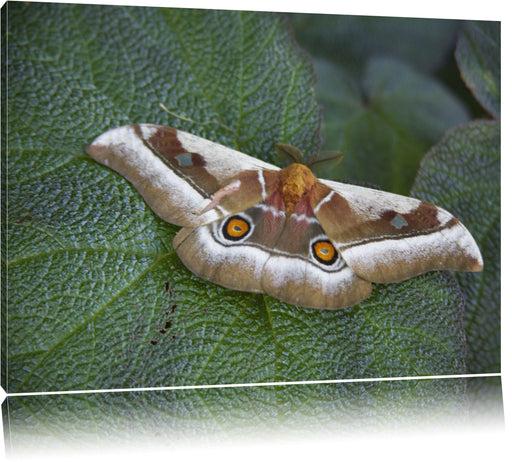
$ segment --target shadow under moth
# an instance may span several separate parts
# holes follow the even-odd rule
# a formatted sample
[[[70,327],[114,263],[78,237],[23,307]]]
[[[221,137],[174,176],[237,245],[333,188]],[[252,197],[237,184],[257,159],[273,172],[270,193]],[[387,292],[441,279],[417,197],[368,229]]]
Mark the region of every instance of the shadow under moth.
[[[295,163],[283,169],[221,145],[182,131],[160,125],[140,124],[115,128],[99,136],[86,150],[92,158],[118,172],[132,183],[152,210],[165,221],[182,227],[172,242],[179,257],[188,269],[200,277],[231,289],[269,294],[290,304],[321,309],[339,309],[356,304],[371,295],[372,283],[393,283],[433,270],[480,271],[483,267],[483,260],[474,239],[460,221],[441,208],[420,200],[378,190],[316,178],[308,167]]]

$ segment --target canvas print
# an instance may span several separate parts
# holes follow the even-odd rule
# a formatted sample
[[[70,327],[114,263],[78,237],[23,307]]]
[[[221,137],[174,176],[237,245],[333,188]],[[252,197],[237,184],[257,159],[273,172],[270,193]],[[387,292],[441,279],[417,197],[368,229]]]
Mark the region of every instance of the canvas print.
[[[121,439],[201,435],[244,429],[249,433],[265,435],[268,429],[321,428],[338,436],[352,427],[394,422],[405,427],[440,418],[452,422],[471,421],[482,411],[481,400],[493,403],[484,411],[501,421],[500,342],[500,22],[241,11],[8,2],[2,13],[2,155],[2,388],[9,394],[3,405],[4,432],[13,452],[40,445],[61,431],[65,422],[79,422],[69,444],[95,437],[91,427]]]

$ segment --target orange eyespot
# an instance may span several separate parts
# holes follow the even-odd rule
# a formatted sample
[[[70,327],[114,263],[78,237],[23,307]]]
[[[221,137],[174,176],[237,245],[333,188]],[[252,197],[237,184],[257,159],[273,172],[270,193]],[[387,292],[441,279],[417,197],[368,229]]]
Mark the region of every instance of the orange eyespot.
[[[338,253],[330,241],[326,240],[320,240],[313,243],[312,247],[314,256],[319,262],[327,265],[331,265],[336,262],[338,257]]]
[[[251,228],[250,223],[245,219],[237,215],[232,217],[227,220],[222,228],[223,235],[226,239],[236,241],[241,239],[245,237],[249,232]]]

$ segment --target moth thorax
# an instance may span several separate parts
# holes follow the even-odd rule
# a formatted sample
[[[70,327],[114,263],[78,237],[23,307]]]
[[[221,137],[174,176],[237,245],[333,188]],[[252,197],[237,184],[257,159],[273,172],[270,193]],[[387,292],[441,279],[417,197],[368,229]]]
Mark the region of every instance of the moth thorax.
[[[317,179],[307,166],[295,163],[280,171],[280,184],[282,197],[285,204],[287,216],[290,216],[298,202],[307,194],[310,193],[317,182]]]

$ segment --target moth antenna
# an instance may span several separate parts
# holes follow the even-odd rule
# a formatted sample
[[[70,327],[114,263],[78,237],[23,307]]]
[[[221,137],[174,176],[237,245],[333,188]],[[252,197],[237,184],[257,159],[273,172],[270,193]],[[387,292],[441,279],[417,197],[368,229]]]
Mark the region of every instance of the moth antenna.
[[[338,151],[321,151],[318,156],[307,164],[309,168],[316,167],[320,167],[320,169],[325,168],[333,168],[337,165],[343,160],[345,153]]]
[[[303,164],[311,168],[320,166],[320,168],[333,168],[343,159],[344,153],[336,151],[322,151],[306,161],[304,155],[300,149],[290,144],[284,143],[277,143],[275,146],[276,151],[283,162],[287,165],[291,163],[296,163]]]
[[[284,163],[288,165],[292,163],[297,163],[304,164],[304,155],[300,149],[290,144],[284,143],[276,143],[275,148],[280,158]]]

